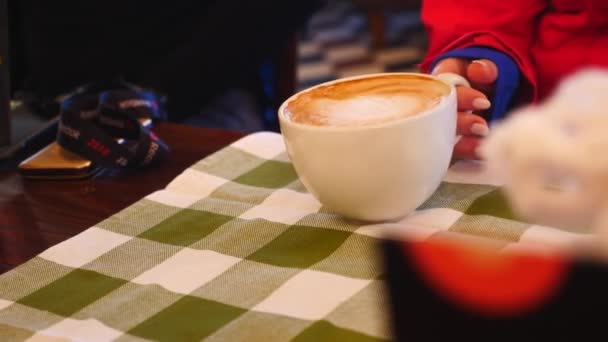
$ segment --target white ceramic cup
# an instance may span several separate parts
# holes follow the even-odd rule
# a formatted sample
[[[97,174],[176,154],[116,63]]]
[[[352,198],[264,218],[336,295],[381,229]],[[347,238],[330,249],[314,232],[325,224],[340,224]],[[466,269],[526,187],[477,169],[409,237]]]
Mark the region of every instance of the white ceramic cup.
[[[332,211],[347,218],[366,221],[392,221],[403,217],[412,212],[431,196],[440,184],[449,166],[456,137],[457,103],[455,85],[469,86],[467,80],[453,73],[434,76],[415,73],[387,73],[360,76],[336,80],[304,90],[288,99],[281,106],[278,114],[280,126],[288,154],[300,179],[308,191],[314,195],[320,203]],[[430,78],[446,84],[449,93],[436,106],[419,114],[394,121],[367,126],[353,126],[345,127],[308,125],[291,121],[285,111],[288,104],[303,92],[325,85],[357,79],[373,78],[384,75],[399,75]]]

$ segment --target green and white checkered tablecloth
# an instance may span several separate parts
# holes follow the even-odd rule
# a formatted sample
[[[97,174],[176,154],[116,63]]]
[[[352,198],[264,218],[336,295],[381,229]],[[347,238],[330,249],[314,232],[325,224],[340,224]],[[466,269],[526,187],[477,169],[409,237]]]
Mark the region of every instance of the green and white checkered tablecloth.
[[[274,133],[256,133],[248,136],[192,166],[161,191],[152,194],[84,232],[45,251],[25,264],[0,276],[0,341],[110,341],[137,341],[150,340],[183,341],[207,339],[213,341],[372,341],[390,338],[382,278],[382,268],[377,253],[379,238],[387,231],[399,230],[405,235],[418,239],[439,236],[480,236],[494,242],[498,248],[510,249],[537,242],[547,245],[566,245],[586,236],[514,221],[491,176],[484,173],[479,164],[463,163],[454,165],[439,189],[418,211],[397,223],[366,225],[346,221],[324,209],[302,186],[287,158],[281,136]]]

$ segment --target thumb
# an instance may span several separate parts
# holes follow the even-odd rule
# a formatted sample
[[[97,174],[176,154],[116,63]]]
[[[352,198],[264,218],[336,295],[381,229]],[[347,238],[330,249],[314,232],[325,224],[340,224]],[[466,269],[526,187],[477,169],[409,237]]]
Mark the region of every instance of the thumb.
[[[472,83],[482,85],[491,85],[497,80],[498,76],[498,69],[494,62],[487,59],[480,59],[478,60],[473,60],[469,65],[467,69],[467,77]]]

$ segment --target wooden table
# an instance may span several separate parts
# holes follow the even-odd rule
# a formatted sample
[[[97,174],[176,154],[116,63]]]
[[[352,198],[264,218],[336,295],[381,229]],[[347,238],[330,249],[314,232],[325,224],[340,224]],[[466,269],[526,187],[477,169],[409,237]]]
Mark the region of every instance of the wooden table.
[[[242,137],[243,133],[221,130],[198,128],[174,124],[165,123],[155,127],[155,132],[168,143],[171,149],[170,160],[160,166],[126,175],[111,177],[105,176],[79,181],[40,181],[24,179],[15,171],[7,172],[0,172],[0,274],[30,259],[48,248],[77,234],[130,205],[145,196],[164,187],[174,178],[190,165],[210,154]]]

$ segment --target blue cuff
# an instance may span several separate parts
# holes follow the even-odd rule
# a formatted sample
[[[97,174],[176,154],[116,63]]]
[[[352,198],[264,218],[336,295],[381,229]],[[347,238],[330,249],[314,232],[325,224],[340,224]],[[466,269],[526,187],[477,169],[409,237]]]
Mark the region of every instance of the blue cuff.
[[[492,48],[480,47],[471,47],[467,48],[455,50],[443,54],[434,60],[431,66],[431,71],[440,60],[452,57],[456,58],[477,59],[488,59],[494,62],[499,70],[499,74],[496,83],[496,91],[492,102],[492,106],[489,111],[489,121],[493,122],[504,117],[510,106],[512,100],[518,88],[520,80],[520,72],[518,67],[514,60],[506,54]]]

